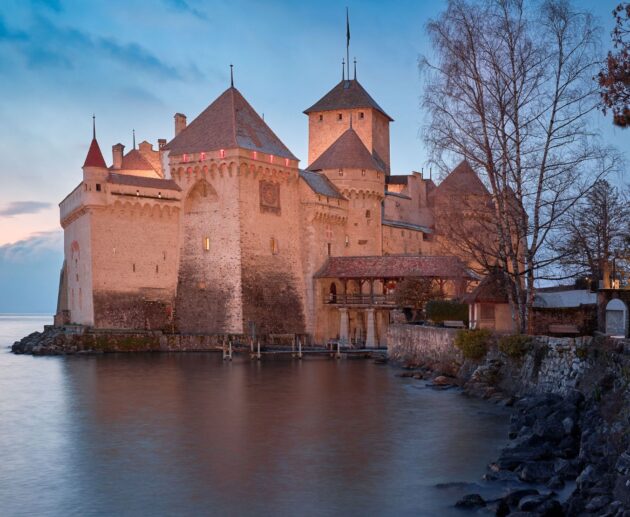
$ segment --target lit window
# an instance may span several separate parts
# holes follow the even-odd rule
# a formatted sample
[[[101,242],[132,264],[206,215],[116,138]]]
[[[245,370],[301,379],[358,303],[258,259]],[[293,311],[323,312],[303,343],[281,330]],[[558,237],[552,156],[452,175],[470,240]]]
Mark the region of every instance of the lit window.
[[[136,196],[137,196],[141,195],[139,194],[139,190],[136,190]]]
[[[209,251],[210,249],[210,238],[206,236],[203,241],[203,247],[205,251]]]
[[[183,154],[183,162],[188,162],[188,156],[187,154]]]
[[[253,158],[256,159],[258,158],[257,153],[257,151],[253,151]]]
[[[349,247],[350,241],[349,237],[347,234],[345,237],[345,246],[348,247]]]
[[[200,160],[203,161],[205,160],[205,152],[201,152],[200,156]]]

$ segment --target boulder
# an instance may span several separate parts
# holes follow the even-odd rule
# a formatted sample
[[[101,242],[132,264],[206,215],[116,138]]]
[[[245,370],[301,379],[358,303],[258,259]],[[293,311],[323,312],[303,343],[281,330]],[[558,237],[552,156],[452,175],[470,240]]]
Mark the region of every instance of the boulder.
[[[539,491],[533,488],[523,489],[515,490],[511,492],[501,499],[504,501],[511,507],[517,506],[521,500],[525,497],[539,495]]]
[[[601,495],[592,498],[586,505],[585,508],[586,511],[594,513],[599,511],[613,501],[610,496]]]
[[[554,466],[554,462],[550,461],[539,461],[537,462],[528,462],[524,464],[519,473],[519,477],[522,481],[532,483],[545,483],[551,479],[555,475]]]
[[[456,507],[461,508],[465,508],[469,509],[476,508],[485,507],[486,503],[484,499],[478,494],[467,494],[460,499],[455,505]]]

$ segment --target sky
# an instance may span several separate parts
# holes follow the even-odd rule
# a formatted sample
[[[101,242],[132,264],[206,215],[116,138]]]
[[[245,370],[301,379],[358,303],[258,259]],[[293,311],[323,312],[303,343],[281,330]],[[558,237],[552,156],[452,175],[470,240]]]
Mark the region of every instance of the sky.
[[[422,83],[418,68],[418,56],[431,53],[425,25],[447,5],[439,1],[304,1],[100,0],[1,0],[0,7],[0,154],[0,312],[54,312],[59,271],[63,259],[58,204],[81,180],[81,168],[91,139],[92,113],[96,115],[97,137],[107,162],[111,163],[111,145],[120,142],[131,148],[133,128],[138,142],[146,139],[155,145],[158,138],[173,138],[173,113],[184,112],[190,121],[229,86],[229,64],[234,63],[235,85],[292,152],[307,166],[307,117],[301,113],[341,80],[341,61],[345,54],[345,7],[349,6],[351,31],[350,57],[357,59],[357,78],[394,121],[390,129],[392,173],[404,174],[427,167],[428,152],[419,136],[425,120],[421,108]],[[605,47],[613,24],[610,12],[619,0],[578,1],[598,17]],[[597,117],[595,122],[603,137],[630,156],[630,133],[613,128],[609,118]]]

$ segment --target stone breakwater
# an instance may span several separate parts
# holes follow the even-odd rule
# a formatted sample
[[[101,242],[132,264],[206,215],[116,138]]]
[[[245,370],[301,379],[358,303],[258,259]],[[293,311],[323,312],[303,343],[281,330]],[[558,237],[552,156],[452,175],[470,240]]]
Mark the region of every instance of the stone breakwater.
[[[199,335],[165,334],[159,331],[125,331],[113,330],[101,331],[87,330],[80,328],[59,328],[47,325],[42,332],[35,332],[14,343],[11,348],[13,353],[20,354],[45,355],[65,355],[85,353],[122,352],[173,352],[196,351],[213,351],[222,350],[223,336],[213,335]]]
[[[450,331],[431,344],[425,355],[423,349],[426,336],[439,333],[441,329],[406,326],[410,328],[394,328],[389,337],[390,356],[407,368],[402,375],[431,381],[430,386],[443,389],[449,386],[461,386],[466,394],[513,407],[508,444],[496,460],[490,463],[484,478],[489,485],[496,485],[497,497],[484,499],[479,493],[470,493],[455,504],[461,508],[476,509],[487,514],[522,516],[588,515],[630,517],[630,342],[600,338],[563,338],[535,337],[529,350],[520,357],[508,357],[492,345],[485,358],[477,362],[465,360],[449,339],[454,334]],[[417,334],[413,340],[401,343],[408,334]]]

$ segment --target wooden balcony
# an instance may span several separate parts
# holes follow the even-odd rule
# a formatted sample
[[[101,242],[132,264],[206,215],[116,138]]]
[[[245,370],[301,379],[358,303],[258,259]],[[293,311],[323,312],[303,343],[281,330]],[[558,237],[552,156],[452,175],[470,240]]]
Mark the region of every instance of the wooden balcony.
[[[395,307],[396,303],[395,296],[392,294],[382,295],[384,294],[339,294],[335,295],[331,295],[325,304],[336,306],[379,307]]]

